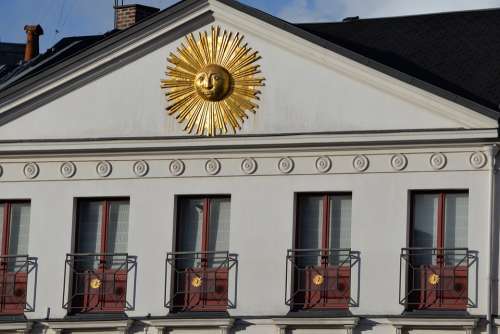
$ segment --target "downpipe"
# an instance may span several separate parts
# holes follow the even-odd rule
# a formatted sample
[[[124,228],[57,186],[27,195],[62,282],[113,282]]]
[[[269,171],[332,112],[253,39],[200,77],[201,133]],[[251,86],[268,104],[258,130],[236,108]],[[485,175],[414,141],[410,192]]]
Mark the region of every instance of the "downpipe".
[[[494,256],[495,252],[495,244],[496,240],[495,235],[495,219],[496,215],[495,208],[496,210],[495,202],[496,182],[495,178],[496,170],[496,156],[498,152],[498,148],[497,143],[489,147],[490,164],[491,168],[490,173],[490,199],[489,208],[490,214],[489,237],[488,244],[489,242],[489,257],[488,280],[488,293],[487,316],[487,332],[490,334],[494,334],[494,328],[493,309],[494,299],[492,294],[494,289],[494,285],[497,281],[494,276],[496,257]]]

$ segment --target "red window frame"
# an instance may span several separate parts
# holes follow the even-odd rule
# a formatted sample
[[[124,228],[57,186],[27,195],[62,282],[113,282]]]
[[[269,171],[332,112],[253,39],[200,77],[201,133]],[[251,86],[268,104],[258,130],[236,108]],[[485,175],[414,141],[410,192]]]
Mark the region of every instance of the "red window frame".
[[[82,202],[93,201],[100,201],[103,208],[102,216],[101,221],[101,228],[100,232],[101,240],[100,249],[99,253],[107,253],[108,234],[109,220],[109,216],[110,204],[113,202],[130,201],[128,197],[115,197],[111,198],[82,198],[78,199],[77,212],[76,230],[75,237],[75,253],[79,252],[79,228],[80,221],[78,220]]]
[[[192,251],[195,253],[201,253],[201,266],[196,268],[182,269],[180,279],[174,278],[174,290],[180,289],[184,289],[184,292],[177,296],[175,303],[181,306],[174,311],[226,311],[228,306],[227,302],[228,297],[229,272],[228,268],[220,267],[213,268],[209,267],[209,257],[205,252],[209,252],[210,218],[210,212],[212,200],[219,199],[226,199],[231,200],[231,196],[227,195],[189,195],[177,197],[177,212],[180,213],[181,201],[199,199],[203,200],[203,216],[201,232],[201,249]],[[208,281],[207,285],[210,285],[214,287],[213,291],[204,292],[202,287],[192,287],[191,280],[195,277],[202,277],[202,281]],[[179,225],[181,222],[180,215],[176,215],[176,234],[175,251],[182,249],[181,244],[182,240]],[[228,249],[222,251],[229,251]]]
[[[468,270],[467,266],[452,266],[445,263],[445,250],[446,199],[447,195],[454,194],[469,194],[468,189],[461,189],[459,190],[419,190],[411,192],[411,199],[409,233],[409,242],[410,248],[415,247],[413,237],[414,237],[415,217],[415,196],[426,194],[438,194],[438,203],[436,225],[436,244],[432,248],[436,249],[436,263],[431,263],[419,269],[419,278],[415,278],[410,275],[409,280],[419,279],[421,287],[418,296],[411,297],[419,300],[408,308],[413,309],[442,310],[466,310],[467,306],[466,298],[462,298],[460,294],[468,290]],[[442,285],[445,285],[446,280],[455,282],[450,290],[446,285],[444,290],[440,290],[439,285],[433,285],[429,283],[429,276],[437,273],[441,280]],[[457,286],[458,292],[452,291]],[[412,282],[412,287],[416,282]]]
[[[4,209],[3,220],[3,225],[1,245],[1,255],[3,256],[12,255],[9,252],[10,238],[11,210],[12,204],[17,204],[21,203],[30,204],[30,200],[10,200],[8,201],[0,201],[0,205],[3,205]]]
[[[231,196],[221,195],[205,195],[195,196],[188,195],[190,196],[179,196],[177,200],[178,201],[177,210],[180,210],[180,201],[184,200],[193,199],[201,199],[203,202],[203,214],[202,229],[201,248],[198,252],[208,252],[209,243],[210,225],[210,212],[211,204],[212,200],[217,199],[231,199]],[[180,218],[178,215],[176,218],[176,240],[175,247],[176,251],[179,251],[182,241],[180,235],[180,228],[177,227],[180,223]]]
[[[79,247],[79,238],[81,205],[83,202],[100,201],[102,208],[101,228],[99,232],[101,238],[99,254],[99,262],[97,268],[83,273],[74,274],[73,281],[76,284],[85,291],[81,297],[76,299],[71,309],[70,313],[92,313],[121,312],[125,310],[126,306],[126,301],[128,273],[128,267],[124,267],[119,269],[113,269],[108,262],[113,263],[110,257],[113,254],[108,254],[108,238],[110,205],[115,202],[130,202],[129,197],[114,197],[110,198],[78,198],[77,205],[75,240],[74,248],[76,258],[80,252]],[[99,287],[95,288],[92,287],[92,280],[97,279],[101,282]],[[79,283],[76,283],[75,274],[79,277]],[[78,287],[75,285],[73,289]]]
[[[26,302],[27,284],[28,276],[28,272],[18,272],[15,270],[10,269],[10,265],[18,263],[16,259],[4,258],[0,263],[0,280],[1,284],[0,295],[0,314],[6,314],[10,315],[19,314],[23,314]],[[13,204],[26,204],[31,205],[31,200],[1,200],[0,203],[4,208],[3,215],[2,237],[0,251],[0,256],[8,256],[13,254],[10,254],[9,249],[11,238],[10,232],[11,218],[11,209]],[[6,290],[11,288],[14,289],[11,296]],[[14,254],[16,255],[29,255],[27,254]]]
[[[351,269],[350,266],[337,266],[330,263],[330,231],[331,226],[330,205],[331,199],[337,196],[353,196],[351,192],[314,192],[312,193],[300,193],[296,195],[295,222],[294,226],[295,236],[294,241],[296,249],[300,250],[301,246],[300,243],[301,239],[299,234],[301,221],[300,220],[301,211],[300,202],[303,197],[321,196],[323,201],[322,211],[323,215],[321,227],[321,248],[322,248],[320,265],[295,271],[294,276],[296,280],[305,282],[305,292],[296,294],[296,303],[304,309],[349,309]],[[321,291],[312,280],[319,274],[325,278],[324,281],[327,287]]]
[[[330,242],[330,223],[331,219],[330,214],[330,199],[337,196],[352,196],[352,193],[348,192],[324,192],[319,193],[300,193],[296,195],[295,226],[294,225],[295,236],[294,241],[296,249],[300,249],[300,238],[299,234],[300,228],[300,197],[317,196],[322,196],[323,200],[323,205],[322,209],[323,213],[323,218],[321,232],[321,249],[328,249]]]
[[[445,248],[445,211],[446,195],[451,194],[465,194],[469,195],[469,190],[433,190],[429,191],[421,190],[416,191],[412,191],[411,194],[410,226],[409,233],[409,241],[410,247],[414,247],[413,233],[414,229],[415,205],[415,195],[434,194],[438,194],[439,198],[437,215],[436,230],[436,244],[434,248],[441,249]]]

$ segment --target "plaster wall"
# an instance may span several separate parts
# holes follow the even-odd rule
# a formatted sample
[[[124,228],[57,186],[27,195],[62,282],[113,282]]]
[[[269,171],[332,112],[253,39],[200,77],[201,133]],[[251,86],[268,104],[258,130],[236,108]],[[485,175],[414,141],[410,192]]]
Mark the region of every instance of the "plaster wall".
[[[218,176],[204,176],[166,177],[124,178],[125,174],[130,174],[129,163],[126,168],[117,163],[110,179],[45,180],[51,163],[55,172],[59,163],[51,162],[41,163],[44,173],[34,180],[3,182],[0,191],[1,199],[31,199],[30,254],[39,258],[39,270],[36,311],[26,315],[30,318],[45,318],[48,307],[52,318],[65,317],[66,311],[61,307],[64,260],[65,254],[72,251],[74,200],[80,197],[130,196],[129,253],[138,256],[136,308],[127,314],[131,316],[162,316],[168,312],[163,306],[164,266],[166,253],[173,250],[174,210],[175,197],[184,194],[230,194],[231,201],[230,251],[239,255],[237,307],[229,311],[232,316],[283,316],[290,310],[284,303],[286,250],[292,248],[294,195],[298,192],[325,191],[353,192],[351,248],[361,253],[361,273],[359,306],[351,309],[354,315],[400,315],[404,308],[398,303],[399,256],[401,248],[407,246],[407,228],[410,191],[422,189],[469,189],[469,249],[479,251],[478,286],[478,308],[471,308],[469,313],[484,315],[486,311],[487,287],[489,204],[489,171],[466,168],[468,153],[462,153],[462,159],[450,159],[448,167],[441,171],[428,170],[397,172],[387,170],[376,172],[377,158],[372,158],[372,168],[362,173],[320,174],[312,173],[313,167],[296,158],[296,168],[291,174],[240,176],[229,173],[232,168],[221,156],[224,168]],[[78,178],[91,170],[80,170]],[[11,168],[4,177],[14,176]],[[280,152],[284,155],[293,156],[294,152]],[[150,173],[159,172],[156,166]],[[188,165],[187,170],[197,165]],[[112,159],[117,157],[96,157]]]
[[[346,69],[339,70],[324,62],[313,60],[301,51],[293,51],[293,44],[287,48],[275,44],[268,38],[263,38],[238,26],[216,21],[215,23],[232,31],[241,31],[245,36],[245,40],[253,49],[258,50],[262,57],[259,63],[266,81],[262,91],[260,107],[255,115],[251,114],[239,134],[250,134],[303,133],[348,131],[459,128],[468,127],[461,118],[439,113],[408,98],[399,96],[395,90],[382,89],[382,85],[355,77]],[[0,127],[0,139],[96,138],[110,137],[186,136],[182,126],[165,111],[167,104],[159,81],[164,78],[169,53],[174,52],[184,39],[178,39],[164,45],[113,71],[59,98],[41,106],[37,109]],[[352,61],[346,61],[353,71],[363,69],[381,77],[377,79],[380,83],[391,79]],[[417,88],[399,83],[397,87],[403,87],[414,94],[420,94]],[[496,123],[490,120],[490,128],[496,127]],[[211,29],[209,25],[200,30]],[[113,60],[114,65],[120,60]]]

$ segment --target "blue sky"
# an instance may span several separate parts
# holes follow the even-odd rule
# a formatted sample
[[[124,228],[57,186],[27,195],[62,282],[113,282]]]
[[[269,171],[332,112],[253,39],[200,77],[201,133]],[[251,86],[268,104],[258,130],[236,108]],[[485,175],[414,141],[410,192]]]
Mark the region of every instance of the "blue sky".
[[[0,42],[17,42],[21,43],[25,41],[25,34],[23,28],[25,24],[41,24],[45,32],[41,39],[41,49],[44,50],[65,36],[100,34],[113,28],[113,0],[0,0]],[[362,18],[418,14],[434,12],[500,7],[500,0],[240,0],[242,2],[292,22],[337,21],[344,17],[358,15]],[[139,3],[164,9],[177,1],[175,0],[124,0],[124,4]]]

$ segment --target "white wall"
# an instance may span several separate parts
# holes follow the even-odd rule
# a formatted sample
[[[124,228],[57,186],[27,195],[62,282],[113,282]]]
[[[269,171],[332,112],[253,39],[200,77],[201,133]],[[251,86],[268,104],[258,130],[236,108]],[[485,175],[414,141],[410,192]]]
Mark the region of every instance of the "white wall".
[[[487,286],[489,172],[486,167],[476,170],[470,166],[468,160],[473,148],[461,149],[441,149],[448,157],[448,164],[442,171],[435,171],[429,166],[428,159],[431,154],[420,149],[406,152],[410,158],[407,169],[397,173],[391,168],[389,151],[364,151],[372,163],[366,172],[346,172],[356,152],[323,151],[312,154],[296,152],[284,152],[254,156],[259,164],[259,174],[246,176],[239,170],[242,155],[216,154],[223,166],[218,176],[202,176],[204,160],[211,156],[185,156],[186,174],[181,177],[168,176],[168,156],[158,155],[154,156],[88,157],[65,157],[76,162],[79,169],[74,179],[57,178],[59,164],[58,159],[40,160],[41,171],[39,177],[32,181],[18,179],[14,170],[22,169],[21,160],[6,163],[0,194],[1,199],[30,198],[32,206],[29,255],[39,257],[39,276],[36,312],[27,315],[33,318],[44,317],[49,306],[53,317],[63,317],[67,312],[61,308],[64,257],[71,249],[74,199],[79,197],[102,196],[130,196],[129,253],[138,257],[137,299],[136,308],[130,316],[164,315],[168,312],[163,306],[164,262],[166,253],[172,250],[172,234],[174,227],[174,196],[185,194],[231,194],[231,214],[230,251],[239,254],[238,298],[237,308],[229,312],[236,316],[285,315],[289,309],[284,303],[286,250],[292,247],[294,193],[310,191],[351,191],[353,196],[352,237],[352,249],[361,251],[361,277],[360,306],[351,310],[354,314],[397,315],[404,310],[398,302],[399,249],[406,246],[409,191],[419,189],[469,189],[469,248],[480,252],[478,309],[469,309],[472,314],[486,314]],[[85,166],[105,157],[114,164],[113,174],[108,179],[96,179],[95,170]],[[319,174],[314,167],[316,156],[329,154],[333,161],[333,167],[329,174]],[[145,178],[134,177],[131,168],[133,161],[144,158],[150,162],[151,170]],[[281,156],[290,156],[296,161],[295,168],[290,175],[282,175],[275,167]]]
[[[251,114],[239,134],[299,133],[368,130],[450,128],[468,127],[465,114],[455,104],[452,109],[449,101],[440,106],[441,100],[434,96],[419,101],[415,100],[415,96],[422,98],[422,91],[385,76],[364,66],[339,56],[321,57],[322,61],[312,60],[309,54],[295,50],[293,44],[285,48],[240,27],[219,22],[214,22],[233,31],[241,31],[246,35],[245,41],[263,57],[259,62],[266,81],[262,91],[260,107],[255,115]],[[187,135],[173,117],[167,114],[164,93],[160,88],[160,80],[165,78],[166,59],[170,52],[174,52],[183,40],[179,39],[152,52],[86,85],[39,108],[0,128],[0,139],[94,138],[100,137],[177,136]],[[369,72],[374,81],[369,82],[352,74],[360,72]],[[342,69],[330,64],[332,59],[343,65]],[[488,120],[487,127],[496,127],[495,120]],[[478,115],[473,116],[485,122],[484,116]],[[390,89],[384,86],[388,81],[393,85]],[[308,53],[314,53],[311,47]]]

